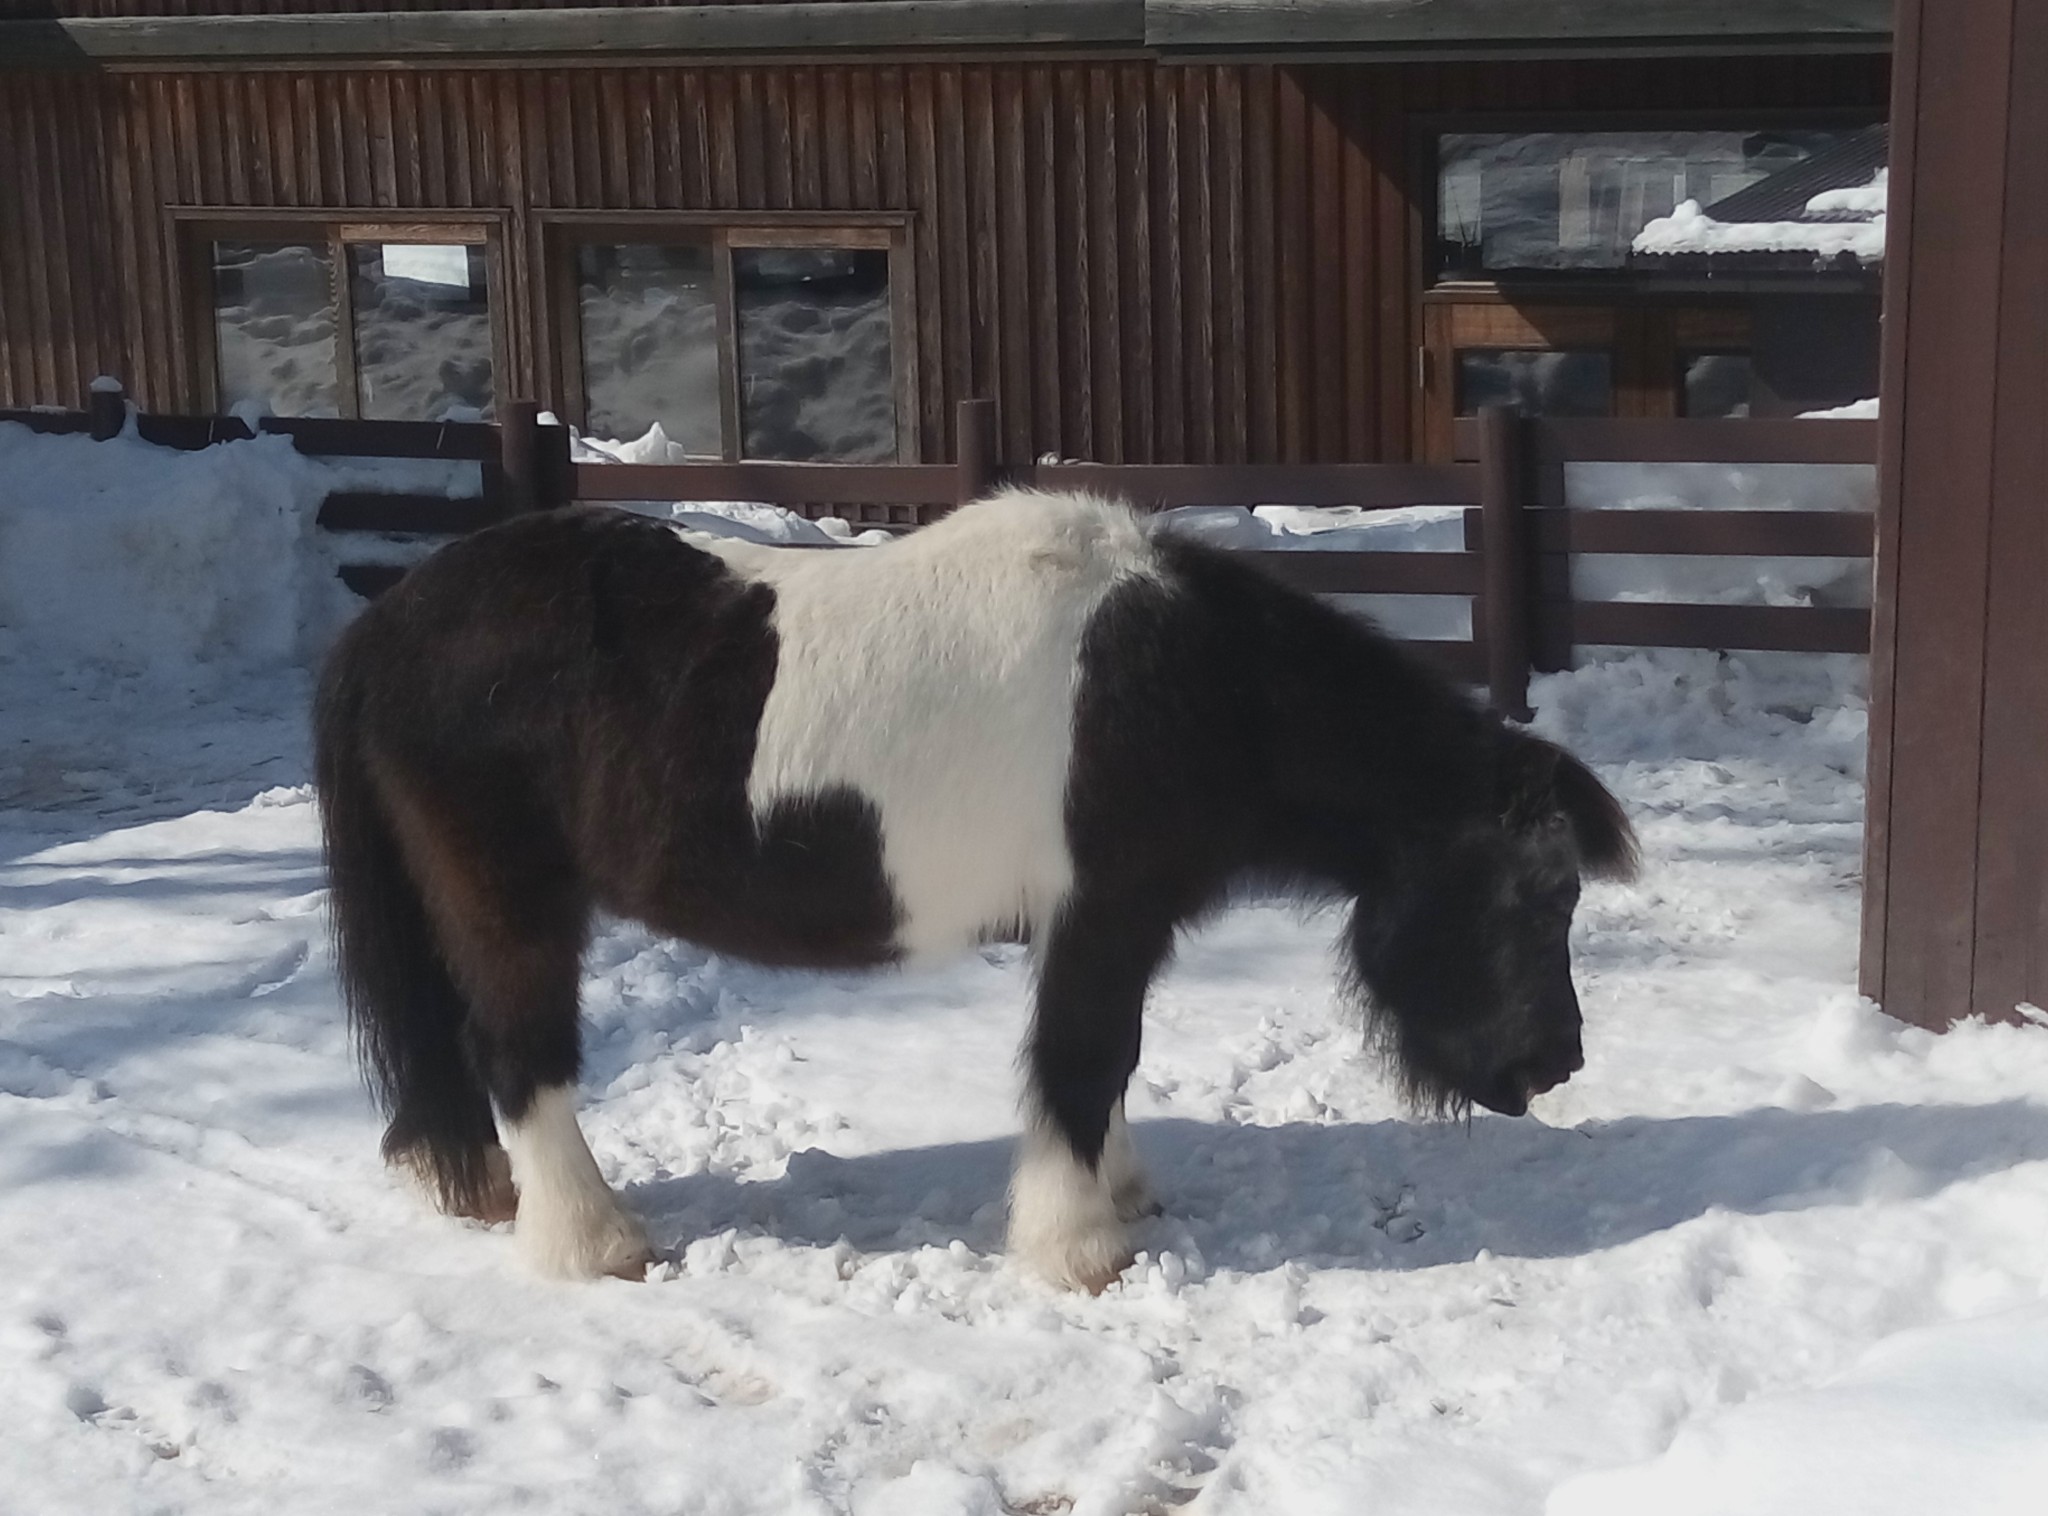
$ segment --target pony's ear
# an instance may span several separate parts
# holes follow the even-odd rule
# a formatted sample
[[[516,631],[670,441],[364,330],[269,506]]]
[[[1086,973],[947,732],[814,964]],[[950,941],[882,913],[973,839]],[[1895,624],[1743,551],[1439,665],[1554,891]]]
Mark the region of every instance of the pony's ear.
[[[1573,829],[1584,873],[1599,878],[1626,880],[1635,877],[1640,859],[1637,839],[1619,801],[1578,759],[1560,749],[1554,773],[1554,801]]]
[[[1554,743],[1516,731],[1509,739],[1501,776],[1503,822],[1510,830],[1523,831],[1561,822],[1571,828],[1583,873],[1595,877],[1625,880],[1634,876],[1639,859],[1636,837],[1618,801],[1580,761]]]

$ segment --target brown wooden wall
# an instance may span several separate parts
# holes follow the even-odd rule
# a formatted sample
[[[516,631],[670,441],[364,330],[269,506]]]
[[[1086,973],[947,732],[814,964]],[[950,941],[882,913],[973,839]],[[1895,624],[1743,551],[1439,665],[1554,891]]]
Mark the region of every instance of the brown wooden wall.
[[[548,324],[534,313],[537,209],[906,210],[915,213],[918,402],[925,455],[949,458],[954,400],[995,396],[1005,460],[1051,452],[1106,461],[1371,460],[1408,454],[1420,223],[1409,193],[1411,124],[1427,113],[1884,106],[1882,58],[1314,67],[1165,65],[1154,62],[170,72],[0,76],[0,194],[23,198],[0,212],[0,404],[75,403],[94,372],[114,372],[152,409],[192,406],[164,207],[504,208],[511,218],[509,299],[524,303],[503,394],[523,390],[554,403]]]

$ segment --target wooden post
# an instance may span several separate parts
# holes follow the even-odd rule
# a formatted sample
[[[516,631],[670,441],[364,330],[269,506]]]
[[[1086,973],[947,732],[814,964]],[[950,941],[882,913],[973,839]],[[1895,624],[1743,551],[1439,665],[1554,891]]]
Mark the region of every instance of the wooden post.
[[[86,408],[89,420],[90,437],[99,441],[109,440],[119,435],[125,427],[127,418],[127,399],[124,388],[117,380],[101,377],[93,381],[89,390]]]
[[[552,425],[536,427],[536,508],[544,510],[575,503],[575,471],[572,459],[570,428],[558,422]]]
[[[504,514],[509,516],[530,512],[540,507],[538,403],[530,400],[510,400],[502,403],[500,422],[500,464]]]
[[[2048,659],[2048,599],[2041,590],[2048,568],[2048,438],[2041,423],[2048,392],[2048,196],[2048,7],[2035,0],[1900,0],[1895,15],[1889,227],[1884,286],[1880,488],[1873,625],[1861,988],[1895,1018],[1938,1030],[1969,1014],[2007,1022],[2031,1019],[2019,1006],[2048,1004]]]
[[[995,482],[995,402],[987,399],[960,400],[957,409],[957,503],[965,504],[988,492]]]
[[[1533,715],[1527,701],[1530,655],[1528,534],[1526,530],[1520,418],[1506,405],[1489,405],[1479,412],[1481,509],[1483,525],[1483,607],[1489,692],[1496,711],[1515,720],[1527,720]]]

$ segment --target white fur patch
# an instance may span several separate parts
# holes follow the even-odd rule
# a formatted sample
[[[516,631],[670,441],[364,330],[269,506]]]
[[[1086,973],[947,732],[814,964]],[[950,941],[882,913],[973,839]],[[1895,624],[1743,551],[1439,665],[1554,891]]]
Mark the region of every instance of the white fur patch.
[[[797,551],[687,534],[691,544],[715,553],[742,575],[774,585],[778,672],[764,711],[748,789],[757,814],[781,799],[835,786],[851,786],[879,808],[885,870],[904,914],[896,945],[911,959],[956,954],[996,927],[1048,925],[1072,882],[1063,818],[1080,642],[1091,617],[1115,585],[1159,570],[1142,528],[1130,510],[1088,497],[1013,490],[973,504],[899,542],[879,548]]]
[[[1063,1137],[1043,1121],[1034,1122],[1022,1140],[1010,1190],[1009,1251],[1043,1277],[1064,1287],[1100,1292],[1127,1266],[1133,1257],[1102,1163],[1093,1173],[1077,1160]]]
[[[538,1272],[556,1278],[593,1278],[605,1275],[639,1276],[653,1256],[642,1226],[605,1183],[576,1121],[574,1087],[557,1086],[538,1090],[523,1120],[505,1125],[504,1140],[519,1194],[514,1234],[521,1251]]]
[[[1109,1192],[1118,1218],[1128,1222],[1156,1212],[1157,1208],[1130,1135],[1123,1103],[1120,1099],[1112,1111],[1099,1166],[1100,1175]]]

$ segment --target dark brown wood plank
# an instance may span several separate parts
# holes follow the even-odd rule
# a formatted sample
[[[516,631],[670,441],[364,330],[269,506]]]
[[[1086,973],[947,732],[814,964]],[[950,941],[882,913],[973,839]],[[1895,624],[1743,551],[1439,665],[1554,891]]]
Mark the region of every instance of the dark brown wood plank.
[[[1547,509],[1528,512],[1532,543],[1537,551],[1548,553],[1860,557],[1870,556],[1874,548],[1873,519],[1861,513],[1837,512],[1680,510],[1600,511]]]
[[[1453,506],[1478,502],[1479,470],[1468,465],[1122,465],[1065,463],[1037,465],[1031,477],[1042,488],[1080,490],[1120,497],[1149,506],[1290,504],[1314,506],[1352,505],[1373,508],[1427,504]]]
[[[1246,551],[1241,557],[1284,583],[1305,591],[1328,594],[1437,594],[1475,596],[1482,591],[1483,566],[1477,554],[1445,552],[1293,551]]]
[[[1891,601],[1885,682],[1874,687],[1874,732],[1890,734],[1883,789],[1874,792],[1886,879],[1881,982],[1864,984],[1894,1015],[1940,1027],[1971,1009],[1976,941],[1985,671],[1997,415],[1991,392],[2000,347],[2005,143],[2010,111],[2013,0],[1968,0],[1936,6],[1903,0],[1898,10],[1902,55],[1893,156],[1905,192],[1890,230],[1882,493],[1888,503],[1878,558],[1897,577],[1879,586]]]
[[[503,518],[498,504],[480,497],[455,498],[439,495],[389,492],[339,491],[328,494],[315,518],[318,525],[332,531],[392,532],[438,534],[459,534],[481,529]]]
[[[366,599],[373,599],[387,591],[401,580],[407,570],[403,566],[387,564],[342,564],[337,571],[337,577],[352,591]]]
[[[2048,1003],[2048,718],[2048,517],[2042,483],[2048,480],[2048,429],[2041,424],[2048,393],[2048,207],[2048,11],[2023,3],[2013,9],[2011,114],[2007,123],[2003,237],[2006,268],[2001,282],[1993,406],[1997,455],[1993,463],[1981,791],[1977,831],[1976,920],[1971,1005],[1979,1014],[2006,1019],[2017,1003]]]

